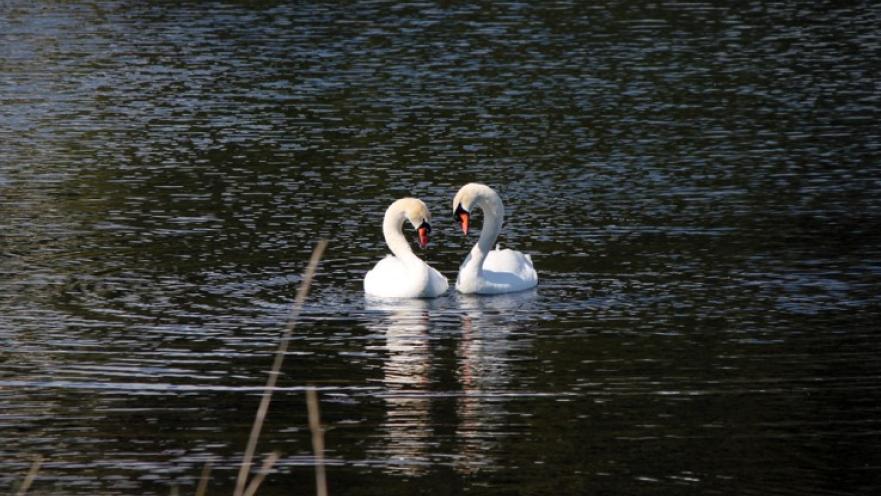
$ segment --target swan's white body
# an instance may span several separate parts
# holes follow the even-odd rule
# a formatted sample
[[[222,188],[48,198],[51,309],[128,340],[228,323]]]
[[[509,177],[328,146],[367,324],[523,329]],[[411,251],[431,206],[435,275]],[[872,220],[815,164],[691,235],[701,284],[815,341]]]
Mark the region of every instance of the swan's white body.
[[[522,291],[537,286],[538,278],[530,256],[511,249],[492,249],[500,231],[504,217],[504,207],[500,197],[492,188],[481,184],[471,183],[460,188],[453,202],[453,208],[455,213],[463,212],[469,216],[473,208],[480,208],[484,215],[482,230],[478,241],[460,267],[455,289],[462,293],[498,294]]]
[[[432,298],[443,294],[448,288],[449,284],[445,277],[414,254],[402,231],[404,221],[408,220],[417,228],[430,219],[430,215],[424,203],[414,198],[404,198],[393,203],[386,211],[383,223],[383,232],[385,240],[393,255],[388,255],[377,263],[372,270],[368,271],[364,279],[364,291],[369,295],[380,297],[401,298]]]

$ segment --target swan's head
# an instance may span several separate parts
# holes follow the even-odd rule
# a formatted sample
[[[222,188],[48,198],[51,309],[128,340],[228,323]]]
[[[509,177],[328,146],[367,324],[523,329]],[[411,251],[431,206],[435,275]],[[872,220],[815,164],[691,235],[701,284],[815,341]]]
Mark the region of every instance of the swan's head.
[[[417,230],[419,246],[424,249],[429,244],[429,235],[431,231],[430,221],[431,217],[430,213],[425,203],[418,199],[414,198],[403,198],[395,202],[389,207],[389,211],[396,210],[403,212],[404,216],[413,226]]]
[[[460,226],[464,234],[468,234],[471,217],[471,213],[478,202],[478,198],[482,192],[490,188],[482,184],[476,183],[470,183],[460,188],[454,198],[452,206],[455,220]]]

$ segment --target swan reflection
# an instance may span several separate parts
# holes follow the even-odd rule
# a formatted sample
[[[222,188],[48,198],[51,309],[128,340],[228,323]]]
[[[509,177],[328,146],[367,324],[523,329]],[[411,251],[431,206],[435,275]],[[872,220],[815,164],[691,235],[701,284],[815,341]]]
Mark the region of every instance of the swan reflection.
[[[420,474],[427,466],[432,434],[430,414],[431,400],[429,395],[430,347],[428,334],[430,301],[422,299],[408,299],[392,300],[367,297],[367,310],[381,312],[388,317],[368,326],[374,332],[384,335],[386,356],[383,366],[383,382],[385,389],[386,417],[380,428],[382,446],[379,450],[380,454],[387,458],[387,467],[408,474]]]
[[[534,299],[535,291],[485,297],[458,295],[456,299],[461,316],[462,329],[457,348],[457,376],[463,392],[457,398],[456,410],[458,421],[456,430],[458,470],[465,473],[472,473],[484,466],[491,466],[495,461],[492,456],[495,447],[501,440],[502,433],[508,431],[506,401],[513,377],[510,354],[518,342],[510,339],[518,318],[517,310]]]
[[[510,395],[514,374],[510,355],[515,347],[528,345],[527,341],[513,339],[521,315],[531,316],[532,309],[521,310],[534,299],[535,291],[521,293],[484,297],[456,295],[438,300],[411,299],[399,300],[367,299],[367,311],[379,314],[368,326],[373,332],[384,337],[383,385],[386,416],[380,427],[380,439],[373,453],[383,458],[386,468],[396,473],[413,475],[424,473],[437,458],[439,446],[449,446],[456,469],[464,473],[471,473],[495,463],[494,448],[511,428],[506,403]],[[450,377],[443,368],[452,363],[453,391],[437,391],[437,377]],[[454,362],[444,360],[445,351],[454,355]],[[446,349],[440,344],[446,341],[455,343]],[[450,425],[452,431],[437,428]]]

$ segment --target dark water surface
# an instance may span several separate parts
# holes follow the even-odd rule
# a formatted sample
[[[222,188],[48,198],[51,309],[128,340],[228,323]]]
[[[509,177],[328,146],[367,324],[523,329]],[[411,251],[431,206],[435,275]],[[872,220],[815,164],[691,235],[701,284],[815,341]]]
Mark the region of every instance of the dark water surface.
[[[320,387],[332,495],[880,494],[881,479],[881,7],[875,2],[717,3],[417,3],[373,2],[296,6],[264,2],[72,2],[0,1],[0,493],[16,488],[36,455],[45,459],[30,494],[193,494],[202,466],[213,463],[210,494],[229,494],[268,369],[306,259],[320,236],[331,241],[301,323],[293,338],[259,449],[282,454],[260,495],[313,493],[313,461],[303,388]],[[475,235],[466,240],[452,226],[450,200],[460,185],[477,179],[501,192],[509,213],[501,243],[532,254],[541,279],[536,292],[480,299],[450,293],[433,301],[381,302],[364,300],[362,275],[387,252],[380,231],[383,209],[407,194],[423,198],[434,212],[434,241],[424,257],[452,280]]]

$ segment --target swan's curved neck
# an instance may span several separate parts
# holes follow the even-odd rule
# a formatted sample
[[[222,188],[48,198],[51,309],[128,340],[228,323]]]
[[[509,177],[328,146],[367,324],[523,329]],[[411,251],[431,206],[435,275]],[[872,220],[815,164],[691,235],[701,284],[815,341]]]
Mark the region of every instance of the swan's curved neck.
[[[395,256],[405,262],[422,261],[413,252],[406,238],[403,233],[403,224],[406,219],[404,211],[400,209],[389,208],[385,214],[383,224],[383,232],[385,241],[389,248]]]
[[[479,190],[475,200],[474,207],[482,210],[484,218],[480,236],[476,244],[460,269],[460,276],[471,277],[475,278],[479,276],[484,260],[493,247],[500,232],[504,218],[504,206],[498,194],[489,188]]]

